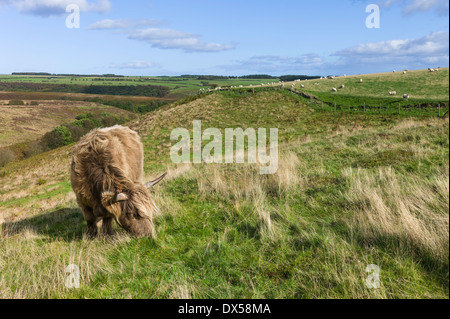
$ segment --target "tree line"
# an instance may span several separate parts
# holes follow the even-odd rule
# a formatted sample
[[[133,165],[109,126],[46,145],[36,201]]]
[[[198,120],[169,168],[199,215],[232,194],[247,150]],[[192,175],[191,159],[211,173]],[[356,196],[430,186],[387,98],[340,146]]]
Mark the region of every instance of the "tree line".
[[[156,97],[163,97],[170,93],[170,88],[164,86],[148,85],[113,86],[105,85],[85,85],[63,84],[32,83],[12,82],[0,82],[0,91],[23,91],[46,92],[78,93],[92,94],[113,95],[141,96]]]
[[[109,74],[97,75],[94,74],[90,75],[70,74],[55,74],[44,72],[12,72],[11,75],[22,76],[62,76],[81,77],[125,77],[122,75]]]

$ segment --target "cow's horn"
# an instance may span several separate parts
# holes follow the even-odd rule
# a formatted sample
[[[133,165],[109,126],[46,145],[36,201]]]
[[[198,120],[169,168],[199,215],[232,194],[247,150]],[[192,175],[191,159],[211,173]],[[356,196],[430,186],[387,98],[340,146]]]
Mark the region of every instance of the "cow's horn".
[[[167,172],[165,173],[156,179],[145,184],[146,188],[149,188],[155,185],[161,181],[167,174]]]
[[[128,196],[126,194],[122,193],[118,193],[116,196],[115,200],[119,202],[119,201],[123,201],[128,200]]]

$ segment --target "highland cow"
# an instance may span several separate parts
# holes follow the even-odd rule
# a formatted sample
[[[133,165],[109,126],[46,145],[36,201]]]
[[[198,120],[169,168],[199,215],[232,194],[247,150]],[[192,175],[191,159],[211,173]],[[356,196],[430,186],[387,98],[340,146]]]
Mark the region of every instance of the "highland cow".
[[[128,128],[120,126],[93,130],[84,136],[74,148],[71,167],[71,179],[72,187],[76,195],[77,201],[83,212],[87,225],[87,236],[92,237],[97,236],[97,224],[102,219],[102,235],[112,235],[112,218],[124,229],[135,236],[154,236],[155,232],[152,219],[157,208],[150,194],[148,189],[164,178],[165,174],[153,181],[144,184],[143,155],[143,146],[137,133]]]

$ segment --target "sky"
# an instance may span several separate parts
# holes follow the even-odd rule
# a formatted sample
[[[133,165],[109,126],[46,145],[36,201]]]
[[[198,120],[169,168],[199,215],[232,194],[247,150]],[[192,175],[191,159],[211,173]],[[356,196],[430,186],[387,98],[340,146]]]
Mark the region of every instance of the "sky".
[[[120,1],[116,0],[0,0],[0,75],[15,72],[46,72],[58,74],[113,74],[141,76],[196,74],[223,75],[271,74],[276,76],[289,74],[322,75],[364,74],[406,69],[425,69],[429,67],[445,67],[449,65],[449,0],[270,0],[151,0]],[[68,5],[79,9],[79,27],[72,11],[66,12]]]

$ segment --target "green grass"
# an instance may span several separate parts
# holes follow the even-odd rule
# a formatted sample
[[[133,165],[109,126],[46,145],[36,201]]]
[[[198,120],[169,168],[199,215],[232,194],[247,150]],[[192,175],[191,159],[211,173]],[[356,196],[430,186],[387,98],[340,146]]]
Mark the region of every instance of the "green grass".
[[[191,78],[175,77],[160,77],[154,76],[136,77],[128,76],[130,77],[111,78],[58,76],[50,80],[48,76],[29,76],[7,75],[0,75],[0,82],[38,83],[57,84],[92,85],[106,85],[110,86],[135,85],[152,85],[169,87],[171,92],[169,97],[183,97],[193,93],[197,93],[200,88],[209,87],[202,84],[206,81],[210,85],[215,84],[218,86],[239,86],[258,85],[262,83],[270,83],[279,81],[275,79],[228,79],[206,80],[199,80]]]
[[[435,105],[436,106],[440,103],[448,107],[449,95],[449,89],[448,84],[449,72],[449,68],[442,68],[437,72],[431,73],[426,70],[422,70],[408,71],[405,75],[401,72],[373,74],[342,77],[331,79],[314,80],[297,82],[295,88],[314,95],[323,101],[334,107],[334,103],[343,108],[363,106],[378,108],[380,105],[396,110],[399,104],[403,106]],[[403,99],[403,94],[410,94],[410,100]],[[390,96],[389,91],[396,91],[397,95]],[[337,92],[331,92],[332,87],[337,88]],[[340,89],[341,84],[346,87]],[[362,84],[358,81],[363,78]],[[299,87],[302,85],[306,86],[303,88]]]
[[[448,119],[410,114],[363,112],[335,112],[321,108],[288,91],[258,91],[254,94],[231,91],[194,98],[155,111],[130,124],[143,138],[147,172],[154,176],[165,170],[170,171],[167,179],[152,191],[162,215],[155,219],[157,239],[136,239],[127,237],[118,227],[115,238],[87,240],[83,237],[86,227],[70,189],[68,174],[71,148],[65,147],[23,162],[9,165],[0,171],[0,197],[3,222],[0,245],[0,297],[75,298],[448,298],[448,182],[449,128]],[[192,130],[193,119],[201,119],[203,128],[252,127],[279,127],[280,159],[278,173],[270,176],[260,176],[256,165],[174,165],[169,160],[170,133],[173,128],[184,127]],[[81,272],[81,289],[64,288],[65,268],[70,263],[78,264]],[[364,285],[368,264],[377,264],[381,269],[381,289],[369,289]]]

